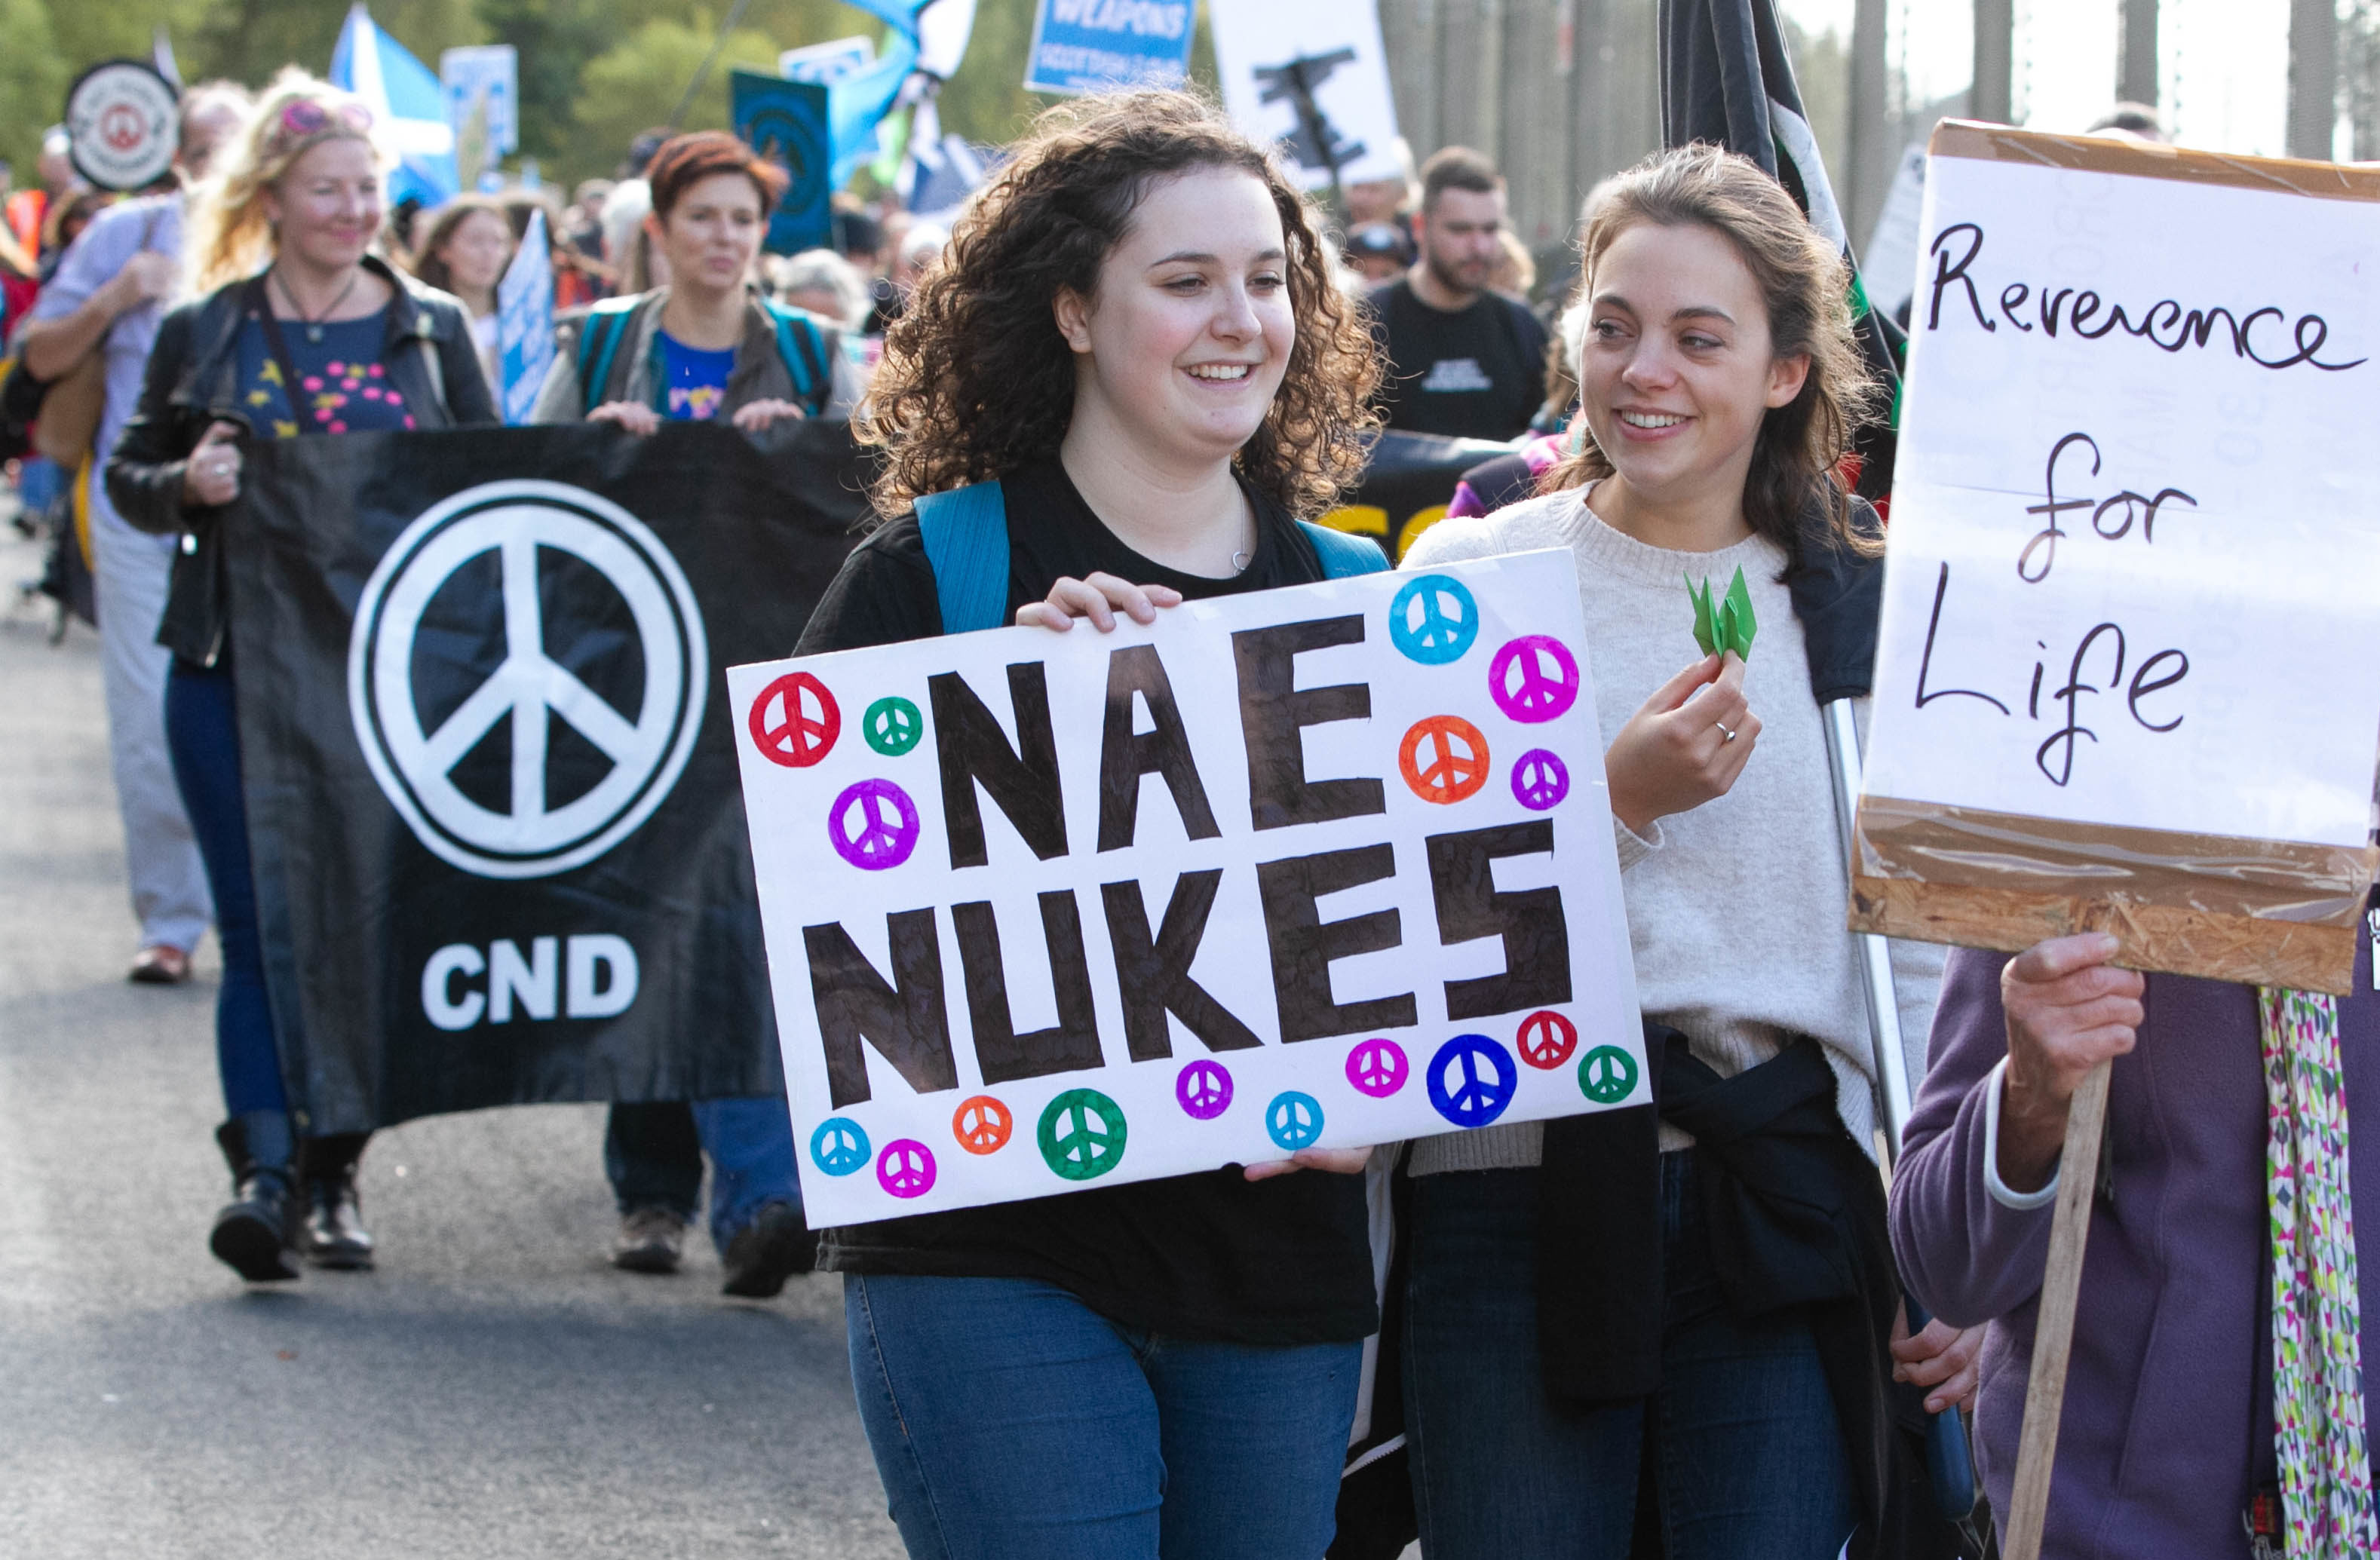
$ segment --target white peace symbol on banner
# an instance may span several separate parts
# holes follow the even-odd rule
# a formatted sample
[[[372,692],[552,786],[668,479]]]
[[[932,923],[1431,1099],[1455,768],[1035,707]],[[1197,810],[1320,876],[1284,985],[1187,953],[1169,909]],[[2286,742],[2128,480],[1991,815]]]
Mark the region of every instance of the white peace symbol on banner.
[[[599,857],[639,826],[672,789],[696,742],[706,696],[710,653],[696,599],[677,562],[649,528],[617,505],[578,488],[540,480],[510,480],[477,486],[435,504],[413,522],[381,558],[358,600],[349,647],[348,691],[355,732],[377,783],[424,846],[450,864],[484,877],[528,878],[560,873]],[[629,608],[643,655],[645,687],[637,711],[618,710],[546,653],[537,553],[540,548],[570,554],[601,574]],[[412,683],[416,639],[431,600],[460,568],[493,551],[502,569],[503,665],[431,731],[424,731]],[[565,721],[612,761],[611,772],[584,794],[549,810],[545,772],[551,720]],[[495,812],[467,796],[453,781],[452,770],[500,721],[511,721],[510,808]]]

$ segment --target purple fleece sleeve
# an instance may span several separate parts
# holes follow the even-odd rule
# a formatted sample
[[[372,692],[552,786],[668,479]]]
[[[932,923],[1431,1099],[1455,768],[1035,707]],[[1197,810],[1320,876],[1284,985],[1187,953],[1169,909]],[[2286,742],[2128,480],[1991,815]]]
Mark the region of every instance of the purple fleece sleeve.
[[[2009,955],[1961,949],[1950,952],[1932,1024],[1927,1071],[1915,1099],[1890,1193],[1890,1229],[1902,1275],[1916,1297],[1937,1316],[1956,1326],[1971,1326],[2005,1315],[2034,1296],[2042,1282],[2054,1203],[2022,1211],[2004,1205],[1985,1190],[1987,1089],[1998,1085],[1991,1070],[2007,1055],[1999,978]]]

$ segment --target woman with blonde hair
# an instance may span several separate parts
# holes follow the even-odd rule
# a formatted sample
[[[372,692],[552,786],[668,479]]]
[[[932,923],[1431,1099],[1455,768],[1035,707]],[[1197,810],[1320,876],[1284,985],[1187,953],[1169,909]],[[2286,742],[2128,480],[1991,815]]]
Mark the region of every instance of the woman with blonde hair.
[[[384,160],[369,110],[354,98],[292,67],[275,79],[190,201],[185,251],[194,296],[162,320],[140,401],[106,467],[106,491],[126,520],[144,531],[182,535],[158,639],[175,655],[166,692],[167,744],[213,895],[225,966],[217,1010],[217,1051],[228,1119],[216,1134],[234,1175],[234,1200],[215,1218],[212,1252],[251,1282],[296,1278],[300,1252],[324,1267],[369,1267],[373,1245],[360,1225],[353,1179],[363,1134],[296,1142],[264,967],[242,802],[230,601],[222,531],[242,484],[243,450],[259,440],[496,422],[463,309],[368,252],[381,226]]]
[[[1810,1560],[1914,1554],[1899,1490],[1912,1451],[1897,1429],[1896,1376],[1926,1389],[1935,1413],[1972,1397],[1978,1337],[1933,1323],[1913,1340],[1895,1333],[1900,1298],[1874,1153],[1873,1045],[1852,936],[1826,741],[1810,644],[1874,642],[1874,594],[1858,589],[1881,545],[1876,514],[1846,491],[1836,466],[1875,397],[1851,333],[1845,266],[1778,183],[1741,156],[1696,145],[1662,153],[1599,186],[1585,209],[1582,303],[1569,315],[1585,437],[1530,501],[1430,527],[1405,554],[1406,570],[1533,549],[1567,549],[1576,563],[1654,1091],[1653,1106],[1556,1122],[1495,1126],[1415,1143],[1404,1395],[1423,1546],[1432,1558],[1629,1555],[1643,1485],[1661,1551],[1678,1560]],[[1755,609],[1759,655],[1695,653],[1687,584],[1741,578]],[[1924,1035],[1941,965],[1938,949],[1894,948],[1903,1034]]]

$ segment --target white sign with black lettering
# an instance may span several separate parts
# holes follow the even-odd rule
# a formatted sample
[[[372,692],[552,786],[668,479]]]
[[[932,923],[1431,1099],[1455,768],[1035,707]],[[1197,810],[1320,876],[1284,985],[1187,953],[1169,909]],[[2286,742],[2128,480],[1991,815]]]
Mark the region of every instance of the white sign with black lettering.
[[[1111,634],[1014,628],[732,669],[728,682],[807,1209],[821,1227],[1001,1201],[1645,1101],[1641,1032],[1573,567],[1567,552],[1546,552],[1188,603]]]

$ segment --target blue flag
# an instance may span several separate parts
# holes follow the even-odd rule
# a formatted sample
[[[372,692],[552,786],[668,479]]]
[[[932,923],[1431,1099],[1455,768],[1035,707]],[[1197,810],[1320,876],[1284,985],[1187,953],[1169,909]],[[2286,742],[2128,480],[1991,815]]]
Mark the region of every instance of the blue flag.
[[[497,387],[505,423],[513,425],[527,423],[553,357],[553,296],[552,272],[544,212],[534,211],[521,243],[498,285],[498,328],[502,384]]]
[[[400,156],[400,164],[389,181],[388,198],[392,204],[411,197],[431,207],[453,198],[460,190],[454,134],[447,121],[444,95],[437,76],[372,21],[362,0],[357,0],[346,18],[334,54],[328,78],[332,84],[354,94],[375,115],[377,132]]]
[[[764,245],[770,252],[788,254],[827,244],[832,236],[830,115],[831,87],[735,69],[730,75],[733,126],[737,136],[763,157],[783,165],[791,181],[771,219]]]

